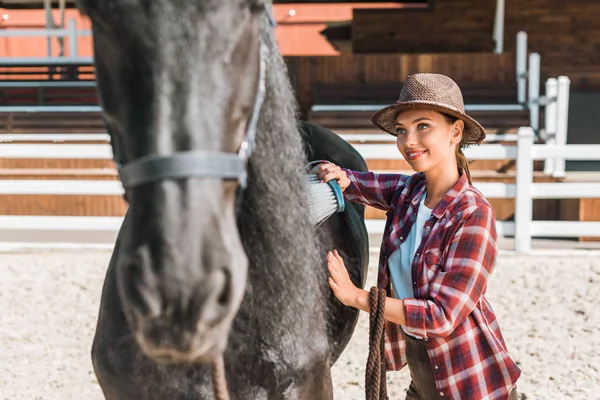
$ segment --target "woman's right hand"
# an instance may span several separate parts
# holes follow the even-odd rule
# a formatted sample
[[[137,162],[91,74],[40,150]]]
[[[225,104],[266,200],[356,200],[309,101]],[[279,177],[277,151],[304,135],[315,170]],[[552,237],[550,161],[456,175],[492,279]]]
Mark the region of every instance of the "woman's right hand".
[[[327,182],[333,179],[335,179],[343,192],[351,183],[345,171],[335,164],[331,163],[324,163],[318,167],[317,178],[324,182]]]

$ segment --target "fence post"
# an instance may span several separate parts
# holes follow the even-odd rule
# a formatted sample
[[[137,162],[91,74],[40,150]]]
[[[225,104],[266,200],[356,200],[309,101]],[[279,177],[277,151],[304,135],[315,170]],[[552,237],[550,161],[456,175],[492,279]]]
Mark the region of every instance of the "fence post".
[[[531,236],[532,208],[532,196],[531,198],[533,179],[533,154],[534,132],[531,127],[521,127],[518,131],[516,171],[516,187],[515,210],[515,251],[521,253],[529,252],[531,249]]]
[[[517,35],[516,52],[516,67],[517,89],[518,103],[523,105],[526,101],[526,94],[527,72],[527,33],[523,31],[519,31]]]
[[[545,124],[544,122],[546,140],[546,144],[550,145],[554,145],[556,141],[557,111],[557,102],[558,84],[556,78],[549,78],[546,82],[546,96],[547,102],[545,110]],[[555,158],[547,158],[544,162],[544,174],[550,175],[554,173],[555,163]]]
[[[503,52],[504,31],[505,9],[505,0],[496,0],[496,9],[494,25],[494,33],[493,33],[495,44],[495,54],[502,54]]]
[[[570,79],[565,76],[559,76],[558,79],[557,108],[557,114],[556,135],[555,142],[557,146],[561,146],[566,145],[567,141],[568,120],[569,108],[569,101]],[[553,177],[565,177],[565,158],[555,158],[555,163]]]
[[[70,58],[75,59],[78,57],[77,34],[77,27],[75,19],[71,18],[68,23],[69,46],[69,54]]]
[[[539,110],[540,100],[539,96],[540,86],[540,70],[541,58],[538,53],[531,53],[529,57],[529,72],[528,76],[529,82],[529,86],[528,90],[529,94],[529,101],[528,101],[530,112],[530,125],[536,134],[539,134]]]

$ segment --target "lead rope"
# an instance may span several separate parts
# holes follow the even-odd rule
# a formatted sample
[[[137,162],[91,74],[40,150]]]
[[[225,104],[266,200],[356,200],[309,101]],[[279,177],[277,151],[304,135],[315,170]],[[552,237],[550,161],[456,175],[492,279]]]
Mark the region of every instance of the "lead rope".
[[[212,363],[212,382],[216,400],[230,400],[230,398],[227,387],[224,364],[224,359],[222,355],[219,355]]]
[[[386,382],[385,347],[385,337],[384,339],[385,323],[384,314],[386,298],[386,291],[373,286],[370,291],[370,312],[369,335],[369,353],[366,366],[365,381],[365,390],[366,400],[388,400]]]

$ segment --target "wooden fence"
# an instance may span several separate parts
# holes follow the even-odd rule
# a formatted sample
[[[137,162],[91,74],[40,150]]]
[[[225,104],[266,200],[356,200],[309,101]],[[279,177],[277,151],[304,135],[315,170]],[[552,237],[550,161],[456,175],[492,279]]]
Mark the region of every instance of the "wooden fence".
[[[512,144],[485,144],[464,151],[470,160],[516,160],[516,183],[490,182],[476,182],[475,186],[488,198],[504,198],[515,199],[515,221],[498,221],[497,225],[500,236],[515,236],[515,250],[519,252],[531,251],[531,238],[536,237],[600,237],[600,221],[533,221],[532,206],[534,199],[570,199],[589,198],[600,199],[600,182],[533,182],[533,161],[561,158],[569,160],[600,160],[600,145],[568,145],[534,144],[534,131],[529,127],[519,128],[516,142]],[[0,217],[0,242],[53,242],[114,243],[123,216],[39,216],[5,215]],[[0,195],[97,196],[120,196],[123,192],[119,180],[0,180]],[[0,147],[0,158],[85,159],[111,160],[112,154],[109,144],[43,144],[6,144]],[[392,144],[358,144],[354,146],[365,159],[401,159],[402,157]],[[370,233],[381,233],[385,220],[370,219],[365,222]]]

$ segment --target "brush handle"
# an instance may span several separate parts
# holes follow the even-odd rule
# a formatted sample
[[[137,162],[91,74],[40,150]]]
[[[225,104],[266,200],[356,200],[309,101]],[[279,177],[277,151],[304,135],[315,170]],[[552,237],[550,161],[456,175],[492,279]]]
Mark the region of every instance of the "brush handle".
[[[338,206],[338,208],[336,212],[343,212],[345,209],[345,201],[343,195],[343,193],[337,181],[338,180],[333,179],[327,182],[327,184],[331,187],[337,202]]]

